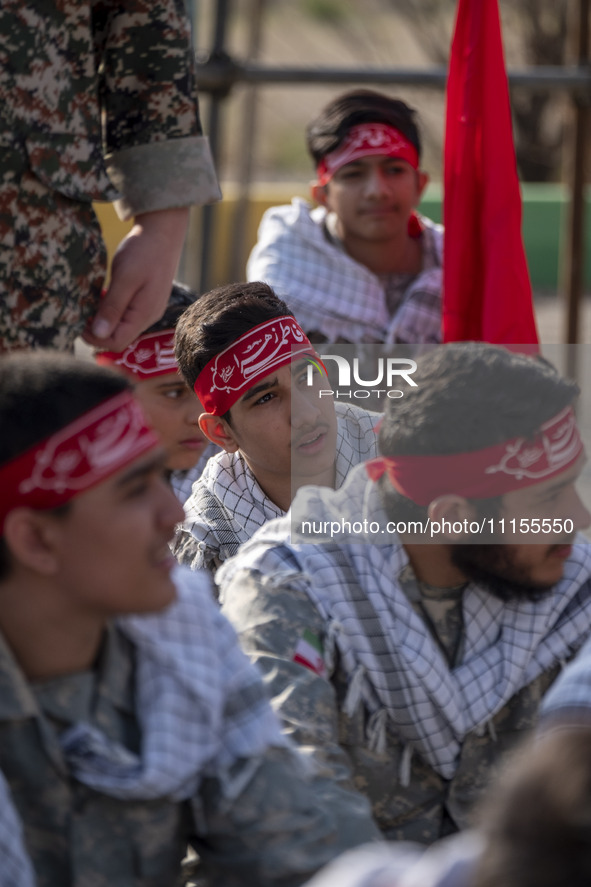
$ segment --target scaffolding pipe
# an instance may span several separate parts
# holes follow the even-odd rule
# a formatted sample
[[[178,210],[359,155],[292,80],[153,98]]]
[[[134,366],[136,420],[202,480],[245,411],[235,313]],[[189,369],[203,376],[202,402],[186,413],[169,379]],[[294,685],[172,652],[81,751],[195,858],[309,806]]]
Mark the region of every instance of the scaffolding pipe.
[[[258,91],[255,85],[248,83],[243,104],[240,142],[241,146],[237,180],[238,191],[231,233],[230,262],[230,275],[233,280],[240,280],[244,275],[245,257],[245,233],[250,202],[250,185],[252,178],[253,158],[256,128],[257,124]],[[260,54],[262,35],[262,23],[267,4],[265,0],[251,0],[249,15],[249,25],[247,55],[249,59],[256,59]]]
[[[580,309],[584,289],[583,272],[585,255],[584,251],[585,213],[585,169],[586,163],[589,95],[585,96],[573,95],[572,154],[567,172],[570,195],[566,228],[566,258],[565,281],[566,301],[565,342],[569,344],[579,343]],[[582,69],[589,66],[589,10],[590,0],[579,0],[577,10],[570,23],[572,49]],[[577,377],[576,349],[568,349],[569,355],[567,371],[573,378]]]
[[[213,229],[215,209],[213,205],[205,205],[202,211],[202,218],[199,292],[203,293],[210,288],[210,258],[213,245]],[[214,164],[219,168],[221,118],[221,110],[225,95],[224,90],[214,89],[211,93],[207,132]],[[224,57],[227,26],[231,4],[230,0],[217,0],[213,34],[211,59]]]
[[[200,91],[214,93],[220,91],[227,92],[238,83],[272,86],[283,84],[317,85],[322,84],[373,84],[422,87],[444,89],[447,81],[447,67],[438,66],[427,69],[409,68],[318,68],[276,67],[237,62],[229,56],[222,60],[212,57],[197,65],[197,76]],[[591,67],[587,66],[538,66],[531,69],[508,71],[509,86],[515,87],[588,94],[591,89]]]

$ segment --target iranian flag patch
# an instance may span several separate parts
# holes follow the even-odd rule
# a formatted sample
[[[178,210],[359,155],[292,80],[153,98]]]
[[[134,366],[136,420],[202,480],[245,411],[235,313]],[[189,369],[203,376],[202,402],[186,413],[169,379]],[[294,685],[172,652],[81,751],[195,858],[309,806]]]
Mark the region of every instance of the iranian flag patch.
[[[322,644],[318,636],[306,628],[297,644],[293,657],[293,661],[306,667],[321,677],[326,677],[326,668],[323,657],[323,651]]]

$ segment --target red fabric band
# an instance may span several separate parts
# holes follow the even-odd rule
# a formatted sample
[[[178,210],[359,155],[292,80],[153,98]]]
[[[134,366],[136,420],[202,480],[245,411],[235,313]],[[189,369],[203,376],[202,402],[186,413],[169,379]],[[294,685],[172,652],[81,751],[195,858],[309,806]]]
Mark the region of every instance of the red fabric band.
[[[128,390],[97,406],[54,434],[0,467],[0,486],[2,493],[0,508],[0,527],[2,531],[7,514],[15,508],[23,506],[39,510],[52,509],[64,504],[78,494],[88,490],[159,444],[159,438],[148,425],[140,405]]]
[[[273,370],[290,363],[300,355],[316,356],[313,347],[294,317],[288,315],[272,319],[254,327],[209,361],[195,382],[194,390],[205,411],[213,415],[224,415],[233,404],[259,380],[270,374]]]
[[[337,170],[349,163],[366,156],[382,155],[407,161],[414,169],[418,169],[419,162],[418,153],[413,144],[398,130],[388,125],[376,122],[359,124],[351,129],[343,143],[334,151],[326,155],[317,166],[317,177],[319,185],[324,186],[329,182]]]
[[[178,372],[178,366],[174,353],[174,329],[141,335],[122,352],[112,352],[104,351],[96,354],[95,359],[98,364],[114,366],[124,371],[136,379],[147,379],[166,374]]]
[[[584,450],[573,409],[569,406],[543,425],[531,441],[522,437],[476,451],[443,455],[433,455],[382,457],[366,463],[367,474],[374,482],[385,473],[394,488],[419,505],[426,506],[441,495],[456,494],[468,499],[491,498],[545,481],[564,472],[575,463]]]

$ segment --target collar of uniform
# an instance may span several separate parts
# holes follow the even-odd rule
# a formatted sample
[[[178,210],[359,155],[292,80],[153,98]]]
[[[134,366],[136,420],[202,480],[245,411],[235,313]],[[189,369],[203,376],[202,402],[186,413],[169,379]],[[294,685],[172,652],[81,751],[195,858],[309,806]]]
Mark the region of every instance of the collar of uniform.
[[[45,681],[36,682],[32,684],[32,690],[43,714],[63,725],[68,726],[79,721],[90,722],[96,686],[96,675],[93,669],[59,676]]]
[[[131,640],[124,635],[117,625],[113,624],[108,628],[99,654],[98,663],[99,677],[97,686],[98,706],[103,700],[121,711],[131,714],[135,713],[134,697],[136,650]]]
[[[132,644],[114,625],[106,631],[99,657],[97,687],[98,702],[105,700],[117,708],[130,713],[134,712],[133,698],[135,651]],[[24,674],[12,654],[3,636],[0,633],[0,720],[5,721],[21,718],[34,717],[40,715],[38,705]]]
[[[34,694],[44,713],[66,724],[71,724],[81,721],[93,722],[98,718],[103,724],[108,712],[115,710],[127,713],[133,712],[133,650],[127,650],[132,644],[111,624],[105,631],[94,667],[84,672],[79,672],[35,684]]]
[[[25,676],[13,656],[4,637],[0,633],[0,721],[7,721],[22,718],[34,717],[38,715],[38,708]]]

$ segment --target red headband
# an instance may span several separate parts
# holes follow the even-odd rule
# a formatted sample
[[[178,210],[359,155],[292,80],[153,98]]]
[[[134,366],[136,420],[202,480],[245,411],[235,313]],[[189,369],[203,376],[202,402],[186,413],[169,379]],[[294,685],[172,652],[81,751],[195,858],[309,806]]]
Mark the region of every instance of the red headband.
[[[397,129],[386,124],[377,122],[359,124],[351,129],[343,143],[334,151],[326,155],[317,166],[318,185],[324,186],[329,182],[337,170],[349,163],[366,156],[379,155],[402,159],[408,162],[414,169],[418,169],[419,158],[417,150],[407,138]]]
[[[195,383],[194,390],[205,411],[213,415],[224,415],[236,401],[260,379],[270,374],[273,370],[290,363],[301,354],[315,355],[313,347],[294,317],[288,315],[272,319],[256,326],[240,337],[208,363],[200,373]]]
[[[135,378],[147,379],[166,374],[178,373],[178,366],[174,354],[174,329],[141,335],[122,352],[112,352],[106,351],[97,353],[94,358],[98,364],[116,366]]]
[[[394,488],[417,504],[425,506],[441,495],[454,494],[467,498],[483,499],[497,496],[542,482],[560,474],[573,465],[584,450],[573,409],[568,407],[544,424],[531,440],[521,437],[477,451],[444,455],[433,455],[382,457],[366,463],[367,473],[372,480],[377,480],[385,473]]]
[[[64,504],[77,495],[96,485],[157,445],[159,440],[147,423],[141,407],[128,390],[102,403],[14,459],[0,466],[0,486],[2,493],[0,508],[0,532],[2,532],[7,514],[16,507],[24,506],[38,510],[52,509]]]

